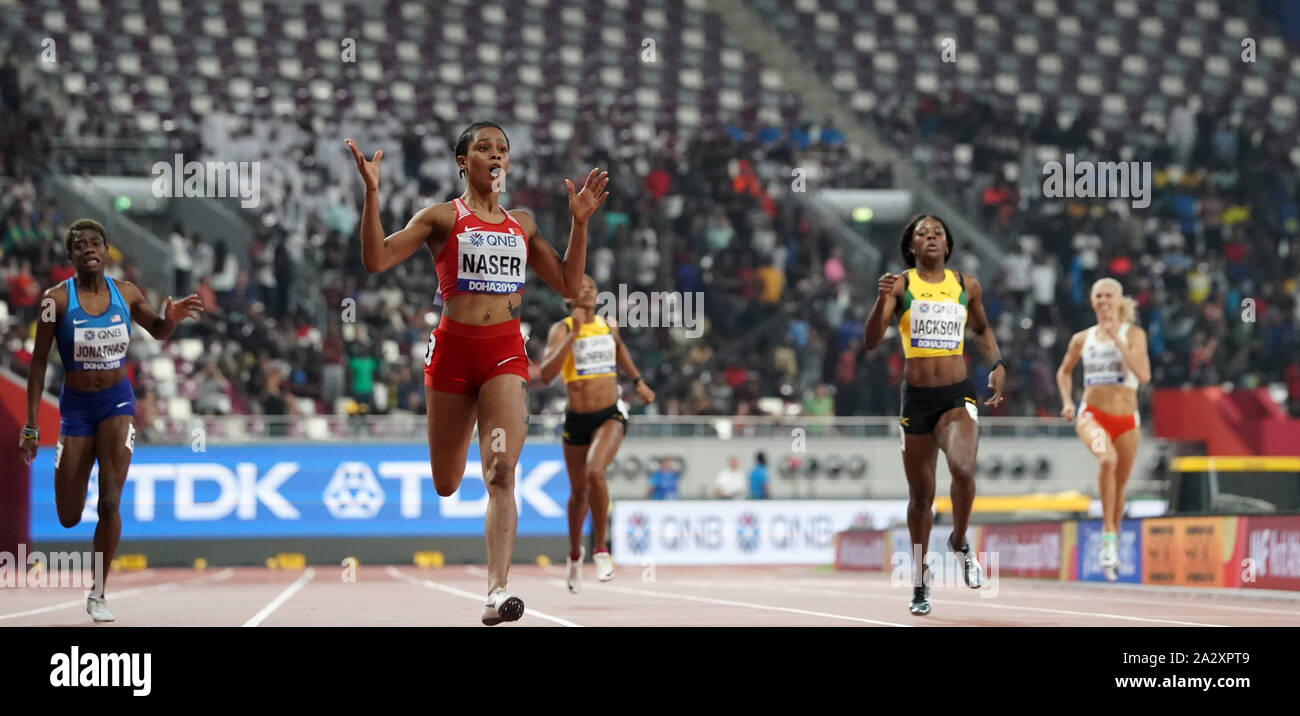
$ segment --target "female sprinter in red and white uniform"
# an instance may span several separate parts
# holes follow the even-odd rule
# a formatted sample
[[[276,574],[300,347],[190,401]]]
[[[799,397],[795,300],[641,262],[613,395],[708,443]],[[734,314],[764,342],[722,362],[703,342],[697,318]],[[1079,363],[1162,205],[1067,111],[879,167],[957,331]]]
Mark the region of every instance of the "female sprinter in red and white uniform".
[[[1073,335],[1057,373],[1057,381],[1063,404],[1062,417],[1074,420],[1076,432],[1099,461],[1098,481],[1103,511],[1103,526],[1099,562],[1106,579],[1118,580],[1119,558],[1117,545],[1125,489],[1139,444],[1137,389],[1150,380],[1150,366],[1145,331],[1134,324],[1135,301],[1123,295],[1122,285],[1109,276],[1095,282],[1091,290],[1091,301],[1097,320],[1097,325]],[[1072,371],[1081,356],[1084,364],[1084,394],[1077,411],[1072,396]]]
[[[353,142],[346,139],[366,186],[361,228],[363,261],[368,272],[382,272],[407,258],[423,244],[432,254],[444,303],[439,325],[430,337],[425,379],[431,471],[437,493],[447,497],[455,492],[463,478],[469,445],[477,418],[482,474],[489,498],[485,524],[490,590],[481,620],[488,625],[518,620],[525,610],[522,600],[505,591],[518,520],[513,490],[516,465],[526,436],[528,363],[519,321],[526,267],[531,267],[550,287],[569,300],[578,297],[585,269],[587,220],[607,197],[608,174],[593,168],[580,192],[566,179],[572,223],[566,255],[562,261],[527,213],[499,208],[498,197],[510,165],[509,139],[501,128],[492,122],[476,122],[464,130],[456,144],[456,161],[467,183],[464,193],[453,201],[430,205],[415,214],[406,227],[386,237],[380,219],[378,194],[380,150],[368,162]]]

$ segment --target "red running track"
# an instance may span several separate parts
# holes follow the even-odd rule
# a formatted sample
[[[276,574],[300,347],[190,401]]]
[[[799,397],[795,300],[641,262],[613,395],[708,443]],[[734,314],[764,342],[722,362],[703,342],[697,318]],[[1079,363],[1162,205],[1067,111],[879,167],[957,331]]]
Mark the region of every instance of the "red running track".
[[[635,567],[620,568],[614,581],[599,584],[589,563],[580,595],[566,590],[563,567],[513,566],[509,588],[526,602],[526,615],[515,626],[902,626],[1300,626],[1300,593],[1265,590],[1232,590],[1070,583],[1002,578],[978,591],[959,586],[935,586],[932,596],[933,614],[920,618],[909,615],[910,585],[892,585],[887,573],[837,572],[811,567],[657,567],[652,578]],[[0,588],[0,626],[478,626],[487,587],[486,570],[480,566],[453,565],[442,568],[364,566],[354,571],[355,581],[346,581],[343,567],[319,566],[303,570],[271,570],[257,567],[211,568],[204,572],[178,568],[157,568],[112,576],[109,583],[108,601],[118,620],[113,624],[93,625],[84,611],[84,588]]]

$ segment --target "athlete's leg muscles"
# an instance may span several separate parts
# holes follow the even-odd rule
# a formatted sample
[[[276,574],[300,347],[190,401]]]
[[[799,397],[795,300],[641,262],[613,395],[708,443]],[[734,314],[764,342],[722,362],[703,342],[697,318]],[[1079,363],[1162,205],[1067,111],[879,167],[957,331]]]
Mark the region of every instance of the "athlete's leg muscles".
[[[1135,428],[1129,430],[1115,438],[1113,442],[1116,454],[1114,498],[1115,502],[1115,518],[1114,522],[1116,531],[1123,517],[1125,501],[1125,491],[1137,453],[1140,441],[1140,430]]]
[[[456,491],[463,477],[469,444],[472,436],[476,415],[476,399],[471,396],[434,390],[426,385],[427,428],[431,470],[436,492],[442,496],[449,496]]]
[[[134,448],[134,417],[127,415],[119,415],[101,421],[96,428],[95,451],[99,466],[99,484],[98,521],[94,535],[94,547],[97,557],[101,558],[106,568],[103,575],[105,583],[97,583],[91,593],[103,595],[108,573],[107,566],[111,564],[119,544],[121,535],[120,502]]]
[[[933,434],[906,434],[904,440],[903,462],[909,489],[909,502],[907,510],[907,519],[912,546],[908,551],[913,552],[918,544],[920,565],[914,563],[914,579],[918,578],[927,552],[932,521],[932,511],[935,494],[935,471],[938,453],[938,445]]]
[[[934,434],[940,450],[944,452],[952,479],[950,491],[953,513],[953,538],[959,543],[954,546],[961,547],[966,543],[966,533],[976,492],[974,475],[978,445],[978,426],[964,406],[945,411],[937,423]]]
[[[609,503],[609,495],[606,480],[606,470],[614,458],[623,440],[625,429],[624,424],[618,420],[611,419],[602,424],[595,432],[587,460],[587,477],[589,497],[593,526],[593,534],[596,550],[606,549]]]
[[[517,528],[517,508],[514,496],[515,472],[527,432],[526,385],[518,375],[502,374],[486,381],[480,389],[478,398],[479,442],[483,478],[489,499],[485,524],[489,569],[489,591],[506,585]]]
[[[1119,519],[1116,486],[1116,470],[1118,457],[1114,444],[1104,429],[1091,415],[1085,414],[1076,419],[1075,427],[1076,433],[1099,463],[1098,482],[1103,511],[1103,532],[1117,532]]]
[[[568,514],[569,556],[578,555],[581,545],[582,526],[588,510],[587,453],[589,445],[577,445],[563,444],[563,451],[570,483],[570,494],[567,506]]]
[[[95,460],[95,436],[65,436],[61,435],[56,450],[55,488],[56,506],[60,522],[66,528],[73,527],[80,522],[86,501],[89,476]]]

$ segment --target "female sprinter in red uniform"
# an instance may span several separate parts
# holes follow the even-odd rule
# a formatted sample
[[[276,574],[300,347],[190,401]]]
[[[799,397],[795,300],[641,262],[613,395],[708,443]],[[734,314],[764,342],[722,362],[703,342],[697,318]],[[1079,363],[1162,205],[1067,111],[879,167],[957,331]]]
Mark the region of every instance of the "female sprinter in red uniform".
[[[453,201],[431,205],[418,212],[404,228],[386,237],[380,221],[378,192],[380,151],[368,162],[351,140],[347,140],[366,188],[361,227],[363,261],[367,272],[382,272],[407,258],[423,244],[433,257],[444,304],[440,323],[430,337],[425,383],[432,478],[439,496],[454,494],[463,477],[469,444],[477,419],[482,473],[489,499],[485,524],[489,574],[489,594],[481,619],[487,626],[520,619],[525,609],[522,600],[505,591],[517,524],[514,482],[516,465],[526,436],[528,363],[519,321],[526,267],[530,267],[554,290],[569,300],[578,296],[585,268],[587,220],[607,197],[608,175],[593,168],[580,192],[566,179],[573,222],[563,262],[529,215],[519,210],[508,212],[497,205],[502,182],[510,166],[509,141],[503,129],[491,122],[476,122],[464,130],[456,144],[456,161],[466,181],[465,193]]]
[[[592,516],[595,550],[593,556],[599,581],[611,581],[614,576],[612,557],[605,546],[609,503],[605,474],[623,439],[627,418],[625,405],[619,400],[616,367],[621,367],[626,375],[634,377],[635,391],[644,403],[651,404],[656,396],[640,375],[619,333],[617,324],[596,314],[597,288],[593,278],[585,276],[580,296],[573,302],[572,315],[554,324],[549,331],[546,353],[541,366],[543,384],[548,384],[562,372],[568,392],[568,404],[562,439],[565,459],[571,487],[568,509],[570,551],[567,562],[567,587],[575,594],[581,590],[583,550],[580,544],[583,523],[589,510]]]
[[[1134,300],[1123,295],[1122,287],[1117,280],[1107,277],[1095,282],[1091,290],[1091,301],[1097,320],[1097,325],[1073,335],[1057,373],[1057,380],[1063,404],[1062,417],[1074,420],[1076,432],[1099,461],[1098,482],[1103,511],[1103,524],[1099,560],[1104,576],[1111,581],[1117,581],[1120,563],[1117,544],[1124,503],[1124,492],[1139,445],[1137,391],[1141,384],[1149,382],[1151,374],[1145,331],[1134,324]],[[1076,410],[1072,395],[1072,372],[1081,356],[1085,369],[1083,401]]]
[[[930,613],[928,568],[924,566],[929,543],[935,490],[935,469],[939,449],[946,455],[950,473],[954,528],[947,545],[962,560],[964,581],[970,588],[980,588],[984,575],[965,536],[975,493],[974,471],[978,444],[976,393],[967,374],[964,356],[964,337],[967,326],[975,334],[982,353],[993,363],[988,388],[994,393],[984,404],[991,407],[1001,403],[1006,368],[982,305],[982,288],[975,278],[944,267],[955,244],[945,223],[936,217],[918,214],[905,227],[899,244],[905,264],[911,268],[900,276],[886,273],[879,281],[877,301],[864,327],[864,343],[869,350],[879,344],[896,310],[905,358],[905,368],[900,422],[903,434],[903,462],[909,486],[908,526],[915,552],[919,552],[920,564],[914,564],[914,586],[910,612],[920,617]]]
[[[27,390],[27,425],[22,429],[21,451],[28,464],[36,457],[39,435],[37,419],[50,346],[55,341],[66,374],[60,397],[60,436],[54,459],[56,507],[62,526],[70,528],[81,522],[91,468],[98,461],[98,520],[92,542],[100,565],[111,565],[122,533],[118,506],[133,452],[135,401],[125,366],[133,320],[158,340],[167,340],[181,320],[199,315],[203,305],[196,293],[176,302],[169,297],[160,316],[148,305],[142,291],[132,283],[110,279],[103,273],[110,243],[103,225],[93,220],[83,218],[70,225],[64,239],[66,255],[76,270],[76,276],[44,291],[42,319],[38,320]],[[106,570],[99,566],[87,600],[87,611],[95,622],[113,622],[105,597]],[[44,318],[47,299],[54,310],[48,321]]]

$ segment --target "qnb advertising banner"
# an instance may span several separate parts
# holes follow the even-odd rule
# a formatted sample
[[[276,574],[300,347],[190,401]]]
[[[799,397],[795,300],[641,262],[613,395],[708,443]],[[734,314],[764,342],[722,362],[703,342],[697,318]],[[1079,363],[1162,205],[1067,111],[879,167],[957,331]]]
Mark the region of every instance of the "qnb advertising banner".
[[[615,555],[620,559],[667,565],[800,564],[831,564],[835,557],[835,534],[856,523],[880,529],[906,517],[906,500],[784,501],[621,501],[615,501],[611,536]]]
[[[138,446],[135,451],[120,507],[124,536],[135,539],[367,536],[482,536],[488,499],[476,450],[472,450],[459,491],[445,498],[434,491],[427,448],[422,445],[284,446],[209,446],[206,452],[194,453],[186,446]],[[566,535],[566,505],[569,489],[560,445],[525,446],[517,468],[515,494],[519,512],[519,536]],[[34,540],[91,539],[97,519],[98,474],[93,470],[82,523],[68,530],[58,522],[53,486],[54,450],[42,450],[32,467],[32,535]]]

